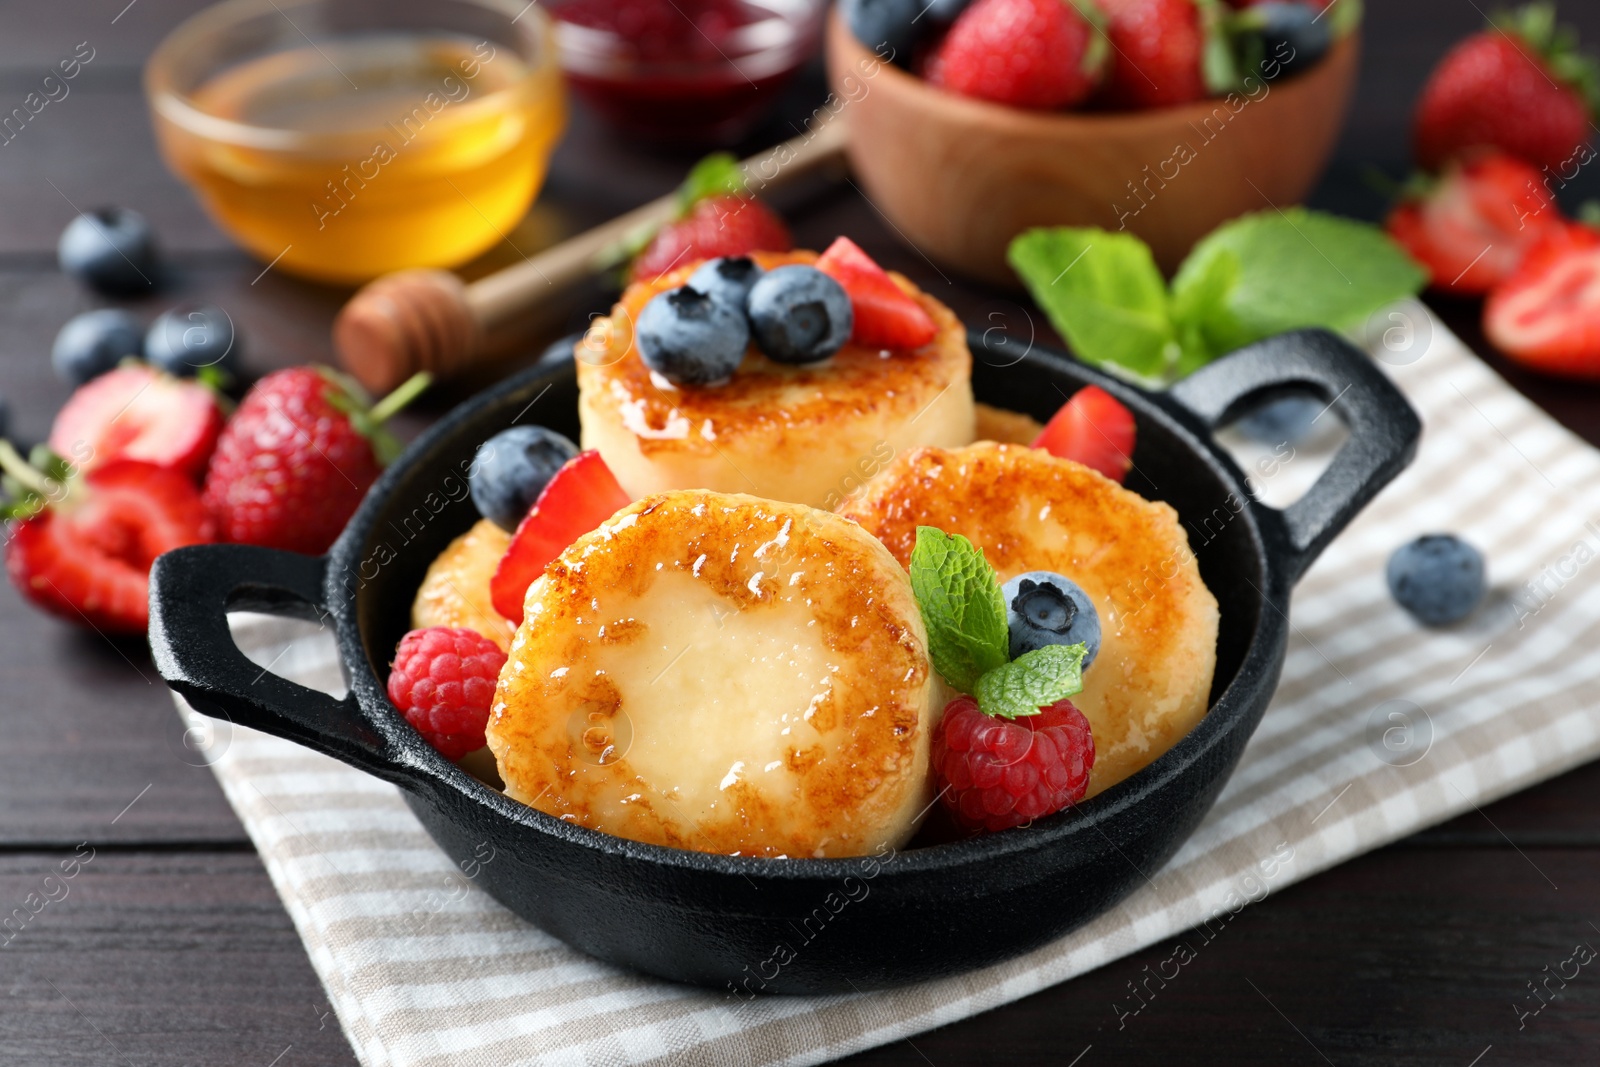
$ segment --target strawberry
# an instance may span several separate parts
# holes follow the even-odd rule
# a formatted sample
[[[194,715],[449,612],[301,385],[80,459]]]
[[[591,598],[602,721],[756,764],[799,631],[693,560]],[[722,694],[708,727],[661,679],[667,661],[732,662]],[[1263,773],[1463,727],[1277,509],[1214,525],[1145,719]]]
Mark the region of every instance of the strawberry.
[[[1593,60],[1575,53],[1575,36],[1555,26],[1553,4],[1532,4],[1494,20],[1492,27],[1459,43],[1436,66],[1424,88],[1414,119],[1414,145],[1419,164],[1433,170],[1475,148],[1496,147],[1550,171],[1572,165],[1589,141],[1592,116],[1600,106],[1600,73]]]
[[[313,554],[325,552],[355,511],[367,489],[400,447],[381,424],[429,384],[426,374],[416,376],[370,410],[363,390],[327,368],[304,366],[276,372],[260,380],[247,394],[221,435],[206,475],[203,496],[224,540]]]
[[[1564,377],[1600,380],[1600,233],[1584,225],[1572,224],[1549,233],[1529,251],[1519,269],[1490,295],[1484,309],[1484,330],[1490,341],[1512,359],[1538,371]]]
[[[7,510],[15,520],[5,552],[6,569],[15,587],[41,609],[107,633],[143,633],[148,625],[148,572],[155,557],[176,547],[212,541],[214,527],[189,476],[175,469],[132,460],[113,460],[85,472],[69,472],[62,461],[54,460],[48,472],[29,466],[7,442],[0,441],[0,459],[18,498]]]
[[[739,163],[728,153],[716,153],[697,163],[678,191],[679,208],[677,217],[656,230],[633,259],[630,278],[635,281],[648,280],[683,265],[710,258],[746,255],[754,251],[789,251],[793,242],[785,223],[773,210],[749,194]]]
[[[508,620],[521,624],[527,588],[541,575],[547,565],[580,536],[593,530],[631,501],[597,451],[582,452],[558,469],[520,524],[490,583],[492,606]]]
[[[1033,443],[1033,447],[1042,448],[1058,457],[1076,461],[1121,484],[1131,466],[1136,437],[1136,426],[1132,412],[1099,386],[1090,385],[1079,390],[1054,415]]]
[[[1298,2],[1319,12],[1324,11],[1333,6],[1339,0],[1291,0],[1291,2]],[[1240,9],[1245,9],[1269,2],[1274,2],[1274,0],[1229,0],[1230,6]]]
[[[1096,98],[1110,107],[1133,109],[1167,107],[1204,98],[1210,94],[1203,66],[1208,34],[1198,0],[1098,0],[1107,18],[1106,30],[1112,47],[1106,78]]]
[[[793,241],[783,220],[766,205],[752,197],[726,195],[710,197],[696,202],[684,216],[665,225],[634,262],[632,276],[635,281],[648,280],[675,268],[702,259],[745,255],[754,251],[788,251]]]
[[[224,418],[214,392],[205,385],[177,378],[143,365],[129,365],[101,374],[76,390],[54,419],[48,442],[52,451],[86,470],[120,459],[136,460],[177,470],[192,479],[201,477],[223,425]]]
[[[937,327],[928,313],[858,246],[847,237],[839,236],[815,262],[815,267],[840,283],[851,300],[853,315],[852,342],[865,347],[896,349],[915,349],[932,341],[937,333]]]
[[[1089,96],[1102,75],[1107,53],[1105,38],[1091,23],[1084,12],[1099,16],[1088,0],[977,0],[961,14],[928,59],[925,74],[930,83],[960,94],[1021,108],[1056,109],[1079,103]]]
[[[1397,206],[1385,223],[1391,235],[1430,273],[1433,287],[1442,291],[1463,295],[1485,294],[1516,270],[1527,250],[1549,231],[1563,226],[1558,207],[1539,170],[1512,156],[1492,152],[1463,163],[1450,163],[1440,178]]]

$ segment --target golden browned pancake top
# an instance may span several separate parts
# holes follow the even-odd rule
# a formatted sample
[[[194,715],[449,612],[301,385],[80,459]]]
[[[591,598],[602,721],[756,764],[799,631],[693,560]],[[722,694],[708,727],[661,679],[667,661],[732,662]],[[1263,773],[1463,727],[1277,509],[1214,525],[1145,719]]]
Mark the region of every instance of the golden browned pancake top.
[[[761,855],[855,855],[902,843],[927,800],[926,766],[932,685],[923,635],[908,581],[881,546],[855,526],[829,513],[745,496],[681,490],[639,500],[557,557],[528,593],[527,612],[501,676],[487,734],[510,795],[560,818],[632,839],[704,851]],[[757,645],[765,651],[760,663],[738,654]]]
[[[588,354],[579,347],[578,377],[585,390],[603,390],[608,404],[627,409],[622,420],[639,435],[639,447],[646,453],[684,449],[702,451],[719,441],[750,435],[778,448],[791,439],[797,447],[847,416],[900,411],[913,418],[929,401],[928,382],[964,380],[970,373],[971,356],[966,347],[964,326],[949,309],[899,276],[891,275],[931,316],[940,332],[929,344],[913,350],[871,349],[848,343],[827,362],[812,366],[791,366],[769,360],[753,345],[728,383],[708,388],[677,388],[651,373],[634,346],[632,324],[647,303],[659,293],[683,285],[699,264],[693,262],[650,281],[629,286],[610,318],[595,328],[605,333],[606,349]],[[811,264],[818,257],[811,251],[755,253],[751,256],[767,270],[787,264]]]

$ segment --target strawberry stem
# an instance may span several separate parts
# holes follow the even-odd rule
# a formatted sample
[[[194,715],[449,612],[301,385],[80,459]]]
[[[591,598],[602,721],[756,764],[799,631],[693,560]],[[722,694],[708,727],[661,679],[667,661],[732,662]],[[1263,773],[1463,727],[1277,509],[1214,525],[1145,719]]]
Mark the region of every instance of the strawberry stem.
[[[396,414],[428,388],[432,382],[431,374],[424,371],[414,375],[372,407],[368,414],[373,423],[380,425]]]
[[[46,498],[58,492],[61,485],[28,463],[8,440],[0,439],[0,470],[26,488]]]

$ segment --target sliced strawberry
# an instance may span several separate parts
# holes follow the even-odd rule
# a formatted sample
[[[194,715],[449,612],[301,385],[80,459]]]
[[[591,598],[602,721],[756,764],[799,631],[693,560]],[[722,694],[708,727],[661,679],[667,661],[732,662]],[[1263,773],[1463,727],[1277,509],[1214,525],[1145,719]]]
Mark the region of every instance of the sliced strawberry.
[[[1511,156],[1491,153],[1451,167],[1422,195],[1405,201],[1392,212],[1386,224],[1390,233],[1412,257],[1429,270],[1434,288],[1462,295],[1479,295],[1487,292],[1514,272],[1525,254],[1542,236],[1563,225],[1559,209],[1539,170]]]
[[[1120,483],[1131,466],[1136,439],[1136,425],[1132,413],[1122,404],[1098,386],[1090,385],[1079,390],[1059,409],[1033,443],[1033,447],[1042,448],[1058,457],[1076,461]]]
[[[1509,357],[1535,370],[1567,378],[1600,379],[1600,233],[1586,226],[1574,224],[1549,234],[1529,252],[1518,271],[1490,295],[1484,310],[1484,331],[1492,343]]]
[[[176,378],[144,366],[126,366],[105,373],[76,390],[55,418],[48,442],[51,449],[80,469],[88,470],[119,459],[134,460],[174,469],[196,480],[203,472],[225,421],[214,393],[204,385]]]
[[[631,501],[599,454],[593,450],[580,453],[557,471],[519,525],[491,581],[492,606],[504,617],[521,624],[527,588],[541,575],[547,565],[580,536],[597,528],[600,524]]]
[[[105,632],[144,633],[148,623],[148,573],[155,556],[174,548],[213,540],[213,527],[193,483],[176,469],[122,459],[96,468],[63,490],[60,499],[32,517],[18,521],[6,549],[6,567],[13,584],[37,606],[79,624],[86,623]]]
[[[938,329],[928,313],[858,246],[847,237],[841,236],[817,260],[814,267],[838,281],[850,297],[854,315],[852,342],[865,347],[899,349],[915,349],[932,341]]]

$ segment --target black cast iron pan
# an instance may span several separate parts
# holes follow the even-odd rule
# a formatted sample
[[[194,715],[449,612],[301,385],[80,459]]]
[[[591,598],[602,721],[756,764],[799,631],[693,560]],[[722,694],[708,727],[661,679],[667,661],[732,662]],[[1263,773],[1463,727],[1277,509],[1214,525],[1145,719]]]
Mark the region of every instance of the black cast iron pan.
[[[386,700],[387,661],[407,627],[413,594],[433,557],[477,519],[464,478],[478,444],[519,417],[578,437],[575,376],[571,361],[537,367],[466,401],[415,442],[381,478],[328,555],[320,559],[233,544],[182,548],[158,558],[151,576],[151,643],[158,670],[197,710],[300,742],[394,783],[439,845],[457,861],[495,849],[477,882],[507,907],[587,954],[651,974],[740,992],[823,993],[888,986],[950,975],[1033,950],[1113,906],[1170,858],[1212,805],[1273,694],[1285,655],[1289,589],[1321,550],[1413,456],[1421,426],[1408,404],[1365,354],[1328,332],[1304,331],[1270,339],[1216,361],[1162,395],[1142,392],[1066,357],[1035,349],[1017,361],[1014,346],[972,332],[975,389],[980,400],[1045,418],[1081,385],[1098,383],[1128,405],[1138,421],[1138,441],[1128,487],[1176,507],[1222,613],[1216,677],[1208,716],[1172,750],[1120,785],[1070,810],[1005,833],[860,859],[776,860],[720,856],[637,843],[561,822],[482,785],[433,751]],[[1253,501],[1239,470],[1211,440],[1211,431],[1267,394],[1298,386],[1321,396],[1349,427],[1350,438],[1309,494],[1283,512]],[[226,624],[229,609],[331,620],[351,692],[339,700],[262,672],[236,649]]]

